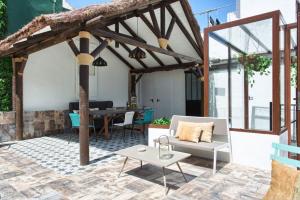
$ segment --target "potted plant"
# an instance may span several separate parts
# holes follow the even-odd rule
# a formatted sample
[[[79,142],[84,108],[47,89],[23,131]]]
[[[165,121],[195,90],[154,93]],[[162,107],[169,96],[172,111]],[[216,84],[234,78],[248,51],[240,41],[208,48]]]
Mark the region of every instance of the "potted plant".
[[[271,64],[272,60],[273,59],[266,57],[268,56],[264,56],[256,54],[251,54],[245,55],[243,54],[238,57],[238,62],[244,66],[244,68],[248,82],[252,88],[255,82],[254,78],[253,78],[256,73],[258,73],[261,75],[269,75],[270,73],[269,68]],[[240,68],[238,73],[240,73],[241,72],[241,68]]]
[[[296,87],[297,85],[297,58],[296,56],[292,56],[291,59],[291,86]]]
[[[156,139],[163,135],[168,135],[170,134],[169,130],[171,121],[170,120],[170,119],[163,117],[164,118],[155,119],[152,124],[149,125],[148,130],[148,145],[153,147],[155,146],[154,141]]]
[[[154,120],[152,124],[150,124],[150,128],[163,128],[168,129],[170,125],[171,122],[170,119],[163,117],[164,118],[159,118]]]

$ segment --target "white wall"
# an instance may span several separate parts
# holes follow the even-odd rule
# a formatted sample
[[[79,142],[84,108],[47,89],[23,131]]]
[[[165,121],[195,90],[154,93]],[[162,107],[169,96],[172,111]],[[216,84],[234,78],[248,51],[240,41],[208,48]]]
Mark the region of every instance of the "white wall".
[[[253,133],[239,132],[231,131],[232,151],[233,159],[233,163],[235,163],[247,166],[255,167],[257,168],[271,170],[271,161],[270,157],[274,152],[272,148],[272,143],[280,143],[287,144],[287,133],[284,133],[279,136],[277,135],[261,134]]]
[[[140,102],[142,105],[151,107],[155,109],[155,118],[162,117],[170,117],[175,114],[180,115],[185,115],[185,77],[184,70],[175,70],[173,71],[161,72],[157,72],[146,74],[142,77],[139,88]],[[151,99],[154,99],[154,102],[152,103]],[[156,100],[159,99],[159,102]]]
[[[238,17],[243,18],[272,11],[277,10],[281,10],[281,12],[286,22],[287,23],[291,23],[296,22],[296,0],[245,0],[237,0],[237,12],[240,16]]]
[[[24,73],[24,111],[53,110],[67,109],[69,101],[75,101],[79,99],[78,72],[78,65],[70,48],[66,43],[62,43],[30,55]],[[128,101],[128,68],[117,58],[105,49],[101,54],[104,58],[108,58],[107,61],[109,66],[104,68],[96,68],[95,76],[90,76],[90,99],[95,100],[112,100],[115,106],[126,106],[126,102]],[[90,49],[92,50],[98,43],[94,41]]]

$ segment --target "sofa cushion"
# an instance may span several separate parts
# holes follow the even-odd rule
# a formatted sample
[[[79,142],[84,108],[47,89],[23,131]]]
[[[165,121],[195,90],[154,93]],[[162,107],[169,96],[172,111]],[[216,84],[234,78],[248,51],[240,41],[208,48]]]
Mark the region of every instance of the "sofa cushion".
[[[176,132],[176,136],[175,137],[179,138],[179,137],[182,133],[184,128],[187,129],[186,130],[184,134],[184,135],[187,134],[188,130],[188,128],[185,128],[186,127],[190,127],[192,129],[191,127],[199,127],[201,129],[201,133],[199,137],[199,140],[202,142],[212,142],[212,137],[213,133],[214,123],[213,122],[201,123],[189,122],[183,121],[179,121],[178,124]],[[192,134],[194,135],[190,137],[192,137],[196,134]],[[188,136],[184,136],[185,138]],[[190,133],[192,133],[191,131]],[[183,140],[182,138],[181,140]]]
[[[178,138],[181,133],[182,133],[183,128],[188,126],[189,127],[195,127],[199,126],[199,123],[190,122],[180,121],[179,120],[176,132],[176,136],[174,136]]]
[[[212,141],[213,130],[214,124],[213,122],[208,122],[210,123],[199,123],[200,127],[202,131],[200,137],[200,141],[202,142],[206,142],[211,143]]]
[[[271,184],[269,189],[263,200],[293,200],[295,189],[295,185],[296,181],[300,174],[300,172],[295,169],[292,168],[273,160],[272,163],[272,170],[271,174],[272,174]]]
[[[184,141],[188,141],[192,142],[197,143],[199,142],[199,138],[202,131],[201,132],[201,127],[197,126],[191,126],[185,125],[187,126],[183,126],[180,133],[178,139]]]

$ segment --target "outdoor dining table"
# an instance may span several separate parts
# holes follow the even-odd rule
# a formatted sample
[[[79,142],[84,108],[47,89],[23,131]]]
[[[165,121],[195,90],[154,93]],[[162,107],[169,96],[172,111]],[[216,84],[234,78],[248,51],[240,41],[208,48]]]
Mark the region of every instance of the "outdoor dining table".
[[[114,116],[124,114],[127,112],[133,111],[136,112],[140,113],[144,112],[144,108],[108,108],[110,109],[102,110],[96,110],[90,111],[90,115],[94,118],[101,117],[103,117],[104,121],[104,126],[100,129],[99,134],[103,132],[104,130],[104,136],[106,140],[110,139],[109,126],[110,121],[111,121]]]

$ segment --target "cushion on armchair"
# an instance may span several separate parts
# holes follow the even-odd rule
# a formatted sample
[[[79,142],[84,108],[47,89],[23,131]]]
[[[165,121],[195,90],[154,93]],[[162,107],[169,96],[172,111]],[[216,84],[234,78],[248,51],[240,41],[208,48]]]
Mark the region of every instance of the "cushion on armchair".
[[[272,175],[271,184],[269,189],[267,193],[264,197],[263,200],[295,200],[298,191],[297,190],[296,183],[299,183],[300,173],[300,172],[293,168],[287,166],[278,162],[278,161],[273,160],[272,163]]]

